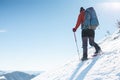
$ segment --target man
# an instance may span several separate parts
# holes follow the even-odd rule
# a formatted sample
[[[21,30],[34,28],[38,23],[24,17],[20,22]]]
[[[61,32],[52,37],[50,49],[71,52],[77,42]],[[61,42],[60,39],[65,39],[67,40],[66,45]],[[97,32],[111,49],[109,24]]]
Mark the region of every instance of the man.
[[[85,19],[85,10],[82,6],[80,9],[80,13],[78,17],[78,19],[76,25],[73,29],[73,32],[77,32],[76,31],[80,25],[81,23],[82,35],[82,42],[83,52],[83,56],[81,60],[83,61],[88,59],[88,53],[87,55],[88,50],[87,47],[88,45],[87,44],[89,39],[89,43],[90,45],[95,47],[96,52],[94,54],[95,57],[101,50],[101,49],[98,45],[98,44],[94,42],[95,32],[93,29],[88,29],[86,26],[85,28],[83,23]]]

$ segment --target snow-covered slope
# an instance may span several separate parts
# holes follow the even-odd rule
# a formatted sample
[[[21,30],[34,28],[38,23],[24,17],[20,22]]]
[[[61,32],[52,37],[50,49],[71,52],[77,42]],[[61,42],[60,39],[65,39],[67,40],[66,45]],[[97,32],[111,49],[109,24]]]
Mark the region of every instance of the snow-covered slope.
[[[119,30],[117,31],[111,35],[110,35],[105,38],[100,42],[99,43],[100,47],[101,46],[103,53],[103,54],[92,59],[90,59],[84,62],[82,62],[78,60],[78,56],[77,55],[70,60],[68,61],[70,62],[66,62],[66,64],[58,69],[53,71],[44,73],[38,76],[31,80],[120,80],[120,32]],[[89,58],[94,52],[94,48],[89,48]],[[81,55],[82,57],[82,54]]]

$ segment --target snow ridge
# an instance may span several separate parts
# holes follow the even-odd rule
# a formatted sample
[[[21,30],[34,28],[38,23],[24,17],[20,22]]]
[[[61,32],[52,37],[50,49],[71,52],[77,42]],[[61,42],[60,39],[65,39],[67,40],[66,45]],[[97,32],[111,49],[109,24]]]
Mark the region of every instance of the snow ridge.
[[[120,32],[119,30],[113,33],[113,34],[108,36],[101,41],[100,41],[99,45],[101,46],[103,53],[103,54],[96,57],[83,62],[78,60],[78,56],[77,55],[74,57],[68,62],[63,66],[58,69],[54,71],[44,73],[38,76],[31,80],[120,80],[120,55],[119,57],[120,53]],[[94,48],[89,48],[89,56],[90,58],[93,52],[94,54]]]

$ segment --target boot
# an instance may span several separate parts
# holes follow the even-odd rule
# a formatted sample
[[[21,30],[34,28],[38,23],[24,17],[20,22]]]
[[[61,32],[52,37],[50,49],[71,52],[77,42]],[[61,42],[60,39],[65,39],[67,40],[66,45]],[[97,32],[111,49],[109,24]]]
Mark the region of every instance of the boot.
[[[80,60],[84,61],[89,59],[85,57],[84,57]]]
[[[88,60],[87,55],[87,53],[83,53],[83,58],[81,60],[83,61]]]

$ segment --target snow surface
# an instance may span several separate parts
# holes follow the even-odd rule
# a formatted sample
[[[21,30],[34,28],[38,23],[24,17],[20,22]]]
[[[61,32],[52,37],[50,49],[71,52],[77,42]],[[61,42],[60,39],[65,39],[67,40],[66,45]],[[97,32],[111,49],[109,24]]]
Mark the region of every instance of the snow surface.
[[[0,80],[7,80],[4,76],[0,76]]]
[[[113,33],[113,34],[108,36],[101,41],[100,40],[99,45],[101,46],[103,53],[102,51],[102,55],[100,55],[92,59],[90,59],[86,61],[82,62],[78,60],[78,56],[77,55],[71,59],[67,62],[66,63],[66,64],[58,69],[50,71],[51,72],[46,72],[38,76],[31,80],[120,80],[120,32],[119,30]],[[90,48],[89,49],[89,57],[91,57],[91,56],[94,52],[94,48],[92,47]],[[79,56],[82,56],[82,52],[81,55]]]

